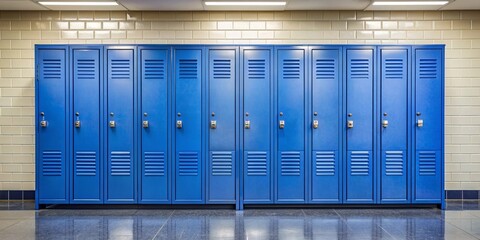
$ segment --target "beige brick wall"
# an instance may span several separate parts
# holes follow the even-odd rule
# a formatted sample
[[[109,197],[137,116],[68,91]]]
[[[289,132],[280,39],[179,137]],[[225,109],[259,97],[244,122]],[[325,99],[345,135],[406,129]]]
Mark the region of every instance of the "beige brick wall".
[[[265,44],[289,43],[392,44],[422,44],[441,43],[446,45],[446,189],[480,189],[480,11],[410,12],[316,11],[274,12],[59,12],[55,11],[33,12],[10,12],[0,12],[0,190],[30,190],[34,188],[34,44],[85,44],[102,43],[107,44],[152,43]]]

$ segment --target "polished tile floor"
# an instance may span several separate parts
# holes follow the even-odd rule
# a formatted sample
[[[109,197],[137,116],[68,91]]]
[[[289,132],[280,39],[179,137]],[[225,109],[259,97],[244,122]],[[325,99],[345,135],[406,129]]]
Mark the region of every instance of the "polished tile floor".
[[[32,210],[33,202],[0,202],[0,239],[79,239],[83,240],[94,239],[247,239],[390,239],[453,239],[457,240],[480,239],[480,205],[479,201],[461,202],[450,201],[446,211],[432,208],[412,209],[344,209],[248,209],[244,211],[224,210],[197,210],[125,209],[46,209],[38,211]]]

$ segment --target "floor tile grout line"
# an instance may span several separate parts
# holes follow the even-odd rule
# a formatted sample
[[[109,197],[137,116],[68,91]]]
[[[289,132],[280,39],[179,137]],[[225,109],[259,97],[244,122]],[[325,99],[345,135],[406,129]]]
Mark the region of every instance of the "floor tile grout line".
[[[153,237],[152,240],[155,239],[160,232],[163,228],[168,222],[175,212],[177,210],[173,210],[172,212],[167,219],[162,225],[160,228]]]
[[[463,229],[460,228],[455,225],[445,221],[445,220],[442,221],[446,224],[450,224],[448,225],[452,226],[457,229],[465,233],[470,236],[471,236],[476,239],[480,239],[480,238],[479,238],[472,234],[468,232]]]

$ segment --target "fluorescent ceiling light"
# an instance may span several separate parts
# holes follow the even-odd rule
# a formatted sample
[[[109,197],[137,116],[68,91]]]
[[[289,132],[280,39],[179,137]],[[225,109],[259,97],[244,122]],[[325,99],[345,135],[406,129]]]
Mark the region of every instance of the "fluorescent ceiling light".
[[[372,5],[381,6],[408,6],[427,5],[444,5],[448,3],[448,1],[376,1],[372,3],[374,4]]]
[[[113,1],[105,2],[100,1],[96,2],[54,2],[46,1],[42,1],[37,3],[48,6],[117,6],[118,4],[118,3]]]
[[[286,2],[285,1],[273,2],[267,2],[251,1],[243,2],[245,1],[239,2],[241,1],[204,1],[205,5],[210,6],[285,6],[286,4]]]

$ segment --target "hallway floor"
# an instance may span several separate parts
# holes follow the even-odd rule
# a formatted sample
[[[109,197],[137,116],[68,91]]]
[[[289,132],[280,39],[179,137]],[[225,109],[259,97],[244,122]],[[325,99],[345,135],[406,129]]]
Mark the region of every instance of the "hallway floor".
[[[119,209],[46,209],[34,211],[32,202],[0,202],[0,239],[79,239],[83,240],[96,239],[235,239],[378,239],[450,239],[460,240],[480,239],[480,201],[449,201],[446,212],[433,208],[410,209],[406,208],[394,209],[249,209],[242,211],[201,209],[203,210]]]

